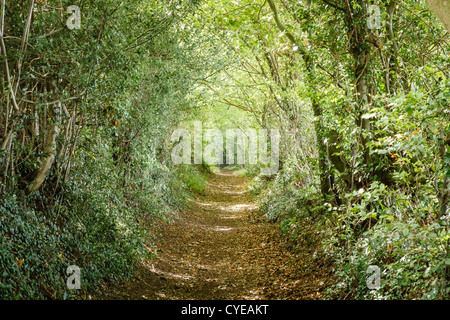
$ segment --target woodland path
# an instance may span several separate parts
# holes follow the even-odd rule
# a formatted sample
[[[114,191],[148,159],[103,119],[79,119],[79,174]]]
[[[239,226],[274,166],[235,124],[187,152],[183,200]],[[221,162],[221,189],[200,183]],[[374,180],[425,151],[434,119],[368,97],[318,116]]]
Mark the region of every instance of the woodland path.
[[[280,236],[279,225],[262,221],[256,205],[247,191],[247,179],[236,175],[231,171],[223,169],[219,173],[211,176],[207,185],[204,195],[197,195],[191,202],[188,209],[184,212],[172,223],[158,224],[159,239],[157,257],[142,263],[135,278],[131,281],[115,289],[116,293],[108,298],[164,300],[181,299],[200,299],[204,300],[223,299],[316,299],[320,297],[324,282],[312,273],[300,275],[299,257],[286,248],[285,239]]]

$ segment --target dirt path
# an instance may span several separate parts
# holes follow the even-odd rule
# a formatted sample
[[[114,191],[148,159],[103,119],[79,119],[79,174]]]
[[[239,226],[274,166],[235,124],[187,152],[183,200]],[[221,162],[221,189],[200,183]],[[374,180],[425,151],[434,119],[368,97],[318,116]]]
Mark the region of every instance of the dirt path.
[[[216,175],[212,176],[208,183],[205,196],[197,196],[192,202],[189,209],[185,212],[172,224],[160,225],[158,259],[144,262],[135,278],[129,283],[119,288],[120,297],[126,299],[206,299],[308,299],[320,297],[321,280],[310,276],[301,277],[298,258],[284,248],[284,241],[279,235],[279,226],[264,222],[258,218],[257,209],[246,189],[247,179],[234,175],[232,171],[223,170]]]

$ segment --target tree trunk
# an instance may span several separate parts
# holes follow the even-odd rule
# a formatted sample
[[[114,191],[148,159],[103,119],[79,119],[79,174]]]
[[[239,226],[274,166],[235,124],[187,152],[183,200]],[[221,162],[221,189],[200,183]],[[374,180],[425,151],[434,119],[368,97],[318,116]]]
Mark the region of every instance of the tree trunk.
[[[346,22],[347,26],[347,30],[350,46],[350,52],[353,58],[354,66],[354,88],[355,100],[358,106],[357,115],[357,124],[361,129],[361,139],[364,155],[364,162],[369,164],[370,160],[369,150],[367,146],[368,140],[365,134],[371,130],[370,120],[362,116],[369,111],[369,94],[367,78],[368,74],[368,69],[369,46],[366,40],[367,30],[367,26],[365,22],[366,17],[365,6],[365,1],[359,1],[359,8],[352,8],[350,4],[347,3]]]
[[[332,183],[333,179],[328,171],[327,148],[324,142],[324,130],[322,122],[322,109],[319,100],[316,95],[317,91],[315,83],[315,76],[314,62],[301,42],[297,41],[296,37],[286,29],[279,19],[278,13],[275,4],[273,0],[268,0],[268,3],[273,13],[277,26],[297,48],[305,62],[308,78],[308,85],[313,96],[312,99],[312,107],[316,120],[314,124],[315,128],[318,152],[319,156],[319,163],[320,177],[321,191],[323,195],[331,195],[333,186]]]
[[[36,190],[41,186],[45,179],[54,161],[56,148],[56,140],[59,134],[59,123],[58,118],[61,111],[61,102],[56,103],[53,109],[50,113],[52,117],[48,127],[48,131],[44,143],[43,151],[44,155],[41,159],[41,163],[40,167],[36,170],[33,181],[29,184],[28,188],[28,192],[32,192]]]

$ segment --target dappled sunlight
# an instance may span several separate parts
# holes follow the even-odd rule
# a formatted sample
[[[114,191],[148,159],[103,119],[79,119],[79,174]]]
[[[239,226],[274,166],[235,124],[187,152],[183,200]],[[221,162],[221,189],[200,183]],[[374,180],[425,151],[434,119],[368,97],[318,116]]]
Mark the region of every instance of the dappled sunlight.
[[[205,224],[190,224],[193,228],[204,229],[202,230],[216,232],[230,231],[236,229],[231,227],[225,226],[221,226],[213,225],[213,226]]]
[[[215,231],[224,232],[233,230],[235,228],[228,227],[216,226],[212,229]]]
[[[185,280],[189,280],[194,279],[194,276],[188,274],[184,274],[180,273],[179,274],[162,270],[156,267],[155,266],[154,264],[144,263],[145,267],[151,272],[160,276],[163,276],[167,278],[178,279]]]
[[[244,204],[246,203],[241,204],[237,204],[224,206],[223,204],[225,203],[221,202],[206,202],[197,200],[193,201],[198,205],[202,207],[209,207],[213,209],[218,209],[227,212],[242,212],[246,210],[251,210],[256,208],[257,206],[254,204]]]
[[[161,240],[164,249],[156,252],[157,257],[144,262],[146,276],[141,280],[146,291],[138,297],[149,297],[151,291],[154,299],[243,299],[250,300],[271,299],[274,295],[268,296],[268,290],[274,290],[278,294],[289,296],[293,290],[289,285],[292,275],[289,265],[294,260],[288,252],[281,257],[276,249],[282,242],[272,243],[269,237],[277,237],[272,225],[263,223],[252,223],[249,218],[257,207],[248,193],[237,195],[232,193],[244,189],[246,179],[228,174],[211,176],[204,194],[192,199],[186,212],[180,214],[180,218],[162,230]],[[224,185],[230,186],[224,189]]]
[[[167,297],[167,295],[161,292],[156,292],[155,294],[160,297],[164,299],[168,298]]]
[[[219,193],[225,194],[242,195],[247,193],[247,190],[241,190],[228,186],[220,186],[215,188],[214,192]]]
[[[91,0],[87,1],[1,0],[0,38],[0,300],[79,300],[88,298],[149,299],[411,299],[444,300],[450,298],[450,46],[450,0],[333,1],[235,0]],[[158,312],[148,309],[152,318]]]
[[[222,215],[221,218],[224,219],[241,219],[241,216],[237,215]]]
[[[264,298],[261,294],[259,289],[253,289],[248,292],[248,295],[244,295],[242,298],[245,300],[259,300],[264,299]]]
[[[224,207],[220,207],[221,210],[229,212],[240,212],[245,210],[252,209],[256,208],[256,205],[250,204],[236,204],[238,205],[233,205]]]
[[[208,203],[204,202],[196,201],[197,204],[201,206],[214,206],[217,204],[213,203]]]

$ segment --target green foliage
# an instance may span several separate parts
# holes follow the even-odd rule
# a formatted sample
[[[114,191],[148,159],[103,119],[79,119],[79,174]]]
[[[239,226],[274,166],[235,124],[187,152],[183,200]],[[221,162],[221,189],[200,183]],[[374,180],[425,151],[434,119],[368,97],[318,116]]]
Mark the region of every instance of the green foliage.
[[[446,261],[448,260],[448,218],[440,215],[439,189],[445,187],[443,180],[447,173],[444,141],[448,124],[448,115],[442,112],[449,106],[445,98],[449,93],[447,85],[443,83],[436,88],[437,92],[424,93],[414,91],[405,96],[399,95],[389,101],[388,108],[377,108],[372,110],[375,117],[374,125],[379,129],[374,134],[379,137],[373,144],[371,151],[374,156],[382,156],[377,165],[381,168],[390,168],[391,174],[383,177],[383,172],[378,178],[389,185],[374,180],[368,187],[345,193],[345,203],[338,207],[329,206],[329,210],[334,216],[332,222],[336,228],[336,233],[329,233],[328,252],[335,258],[339,280],[334,292],[329,292],[330,296],[349,297],[360,299],[397,299],[401,298],[420,299],[440,299],[449,297]],[[382,271],[382,288],[373,291],[368,289],[365,283],[367,277],[366,270],[369,265],[378,265]]]
[[[207,178],[206,176],[207,172],[202,172],[198,170],[194,167],[190,165],[184,165],[179,167],[178,174],[183,182],[187,187],[189,189],[194,192],[201,194],[205,194],[205,190]],[[209,168],[206,166],[202,166],[202,168]]]
[[[334,260],[336,285],[328,291],[327,298],[388,299],[448,299],[449,266],[444,265],[449,256],[448,240],[449,166],[449,108],[448,55],[428,43],[417,39],[419,33],[436,43],[448,46],[448,35],[423,2],[397,1],[386,3],[376,1],[382,12],[382,29],[372,30],[367,29],[363,7],[368,1],[357,1],[345,8],[336,3],[337,8],[321,1],[311,1],[310,5],[274,2],[280,21],[265,25],[268,12],[261,10],[259,24],[252,27],[263,34],[257,46],[265,48],[266,68],[276,75],[275,79],[265,79],[276,101],[266,100],[267,105],[276,106],[275,117],[268,121],[301,133],[298,138],[291,130],[283,130],[282,139],[287,144],[281,154],[282,170],[274,179],[257,178],[252,191],[259,196],[262,210],[268,220],[279,222],[282,234],[306,246],[320,242],[322,251]],[[372,292],[366,285],[368,265],[378,265],[382,271],[382,288]],[[313,119],[303,107],[309,98],[314,114]],[[315,241],[303,242],[305,235],[312,234],[306,226],[312,227]],[[297,47],[298,56],[290,53],[289,43]],[[241,38],[245,44],[252,35],[248,33]],[[416,21],[412,30],[405,21]],[[278,38],[271,32],[282,31]],[[308,140],[315,133],[315,141]],[[326,150],[321,149],[322,140]],[[296,77],[296,71],[303,75]]]
[[[82,268],[82,293],[99,291],[99,285],[129,278],[138,260],[147,257],[155,236],[146,232],[150,226],[175,215],[191,192],[204,194],[208,175],[218,170],[213,166],[175,166],[170,162],[171,132],[194,121],[202,121],[205,129],[280,129],[280,170],[274,177],[259,176],[261,165],[245,165],[238,174],[255,177],[251,187],[267,220],[278,223],[282,232],[296,248],[318,248],[334,260],[336,285],[327,292],[327,298],[388,299],[408,298],[435,299],[448,298],[449,260],[450,143],[448,34],[422,1],[354,1],[347,6],[316,0],[305,2],[268,1],[259,4],[249,0],[232,1],[162,0],[98,0],[76,1],[82,11],[82,29],[73,31],[65,27],[67,5],[55,0],[37,1],[33,9],[27,0],[7,0],[1,27],[4,31],[0,83],[0,298],[76,298],[80,295],[65,288],[65,268],[72,263]],[[381,7],[383,28],[375,30],[367,28],[365,6],[374,3]],[[382,271],[382,288],[372,292],[365,284],[367,266],[376,264]]]
[[[125,230],[119,227],[121,218],[119,213],[110,213],[94,199],[77,199],[74,194],[70,201],[83,201],[85,205],[81,208],[64,206],[58,206],[44,212],[25,208],[15,195],[4,197],[0,206],[0,237],[1,241],[0,262],[2,269],[0,280],[0,299],[67,299],[76,297],[84,293],[68,290],[66,284],[67,276],[66,272],[68,265],[76,265],[81,268],[83,292],[99,291],[101,283],[115,283],[131,275],[138,257],[145,257],[145,252],[140,244],[143,239],[141,232],[136,232],[135,226]],[[33,200],[46,201],[37,195]]]
[[[210,45],[210,41],[185,28],[184,19],[188,22],[199,1],[144,1],[140,0],[84,1],[75,4],[81,6],[81,30],[70,30],[65,26],[67,5],[57,1],[36,2],[24,53],[18,40],[24,35],[30,2],[6,0],[5,26],[7,62],[2,56],[2,74],[7,74],[3,66],[8,66],[17,87],[18,110],[11,109],[11,96],[5,76],[1,78],[0,140],[7,143],[0,153],[0,231],[1,299],[79,298],[88,293],[101,294],[102,287],[130,278],[138,261],[150,257],[155,235],[148,232],[149,227],[161,220],[169,221],[184,204],[190,188],[197,192],[204,192],[205,177],[195,169],[170,167],[168,141],[173,130],[195,106],[190,94],[195,78],[200,78],[210,71],[206,62],[211,51],[196,49],[199,44]],[[70,292],[66,286],[66,269],[71,263],[81,267],[82,290]],[[37,191],[31,192],[29,187],[44,166],[45,146],[55,155]],[[51,146],[45,138],[56,133],[57,137]]]
[[[265,213],[265,218],[269,221],[280,223],[281,232],[286,236],[292,239],[296,245],[302,244],[305,239],[311,235],[305,230],[317,227],[318,221],[322,219],[321,210],[319,204],[321,199],[316,197],[317,194],[314,188],[298,188],[300,182],[306,177],[291,168],[286,168],[279,172],[274,179],[270,181],[266,181],[260,176],[254,179],[251,190],[252,194],[258,197],[260,210]]]
[[[349,250],[339,246],[340,249],[334,251],[333,256],[338,267],[336,276],[340,279],[335,288],[329,291],[330,296],[349,297],[357,299],[441,299],[450,295],[448,283],[445,279],[446,256],[445,245],[449,235],[437,224],[429,226],[424,226],[417,223],[407,223],[395,221],[390,223],[379,223],[354,242],[348,243]],[[366,271],[369,265],[377,265],[381,270],[381,288],[376,290],[368,290],[366,283],[367,275]],[[338,238],[349,241],[348,230],[342,230]]]

